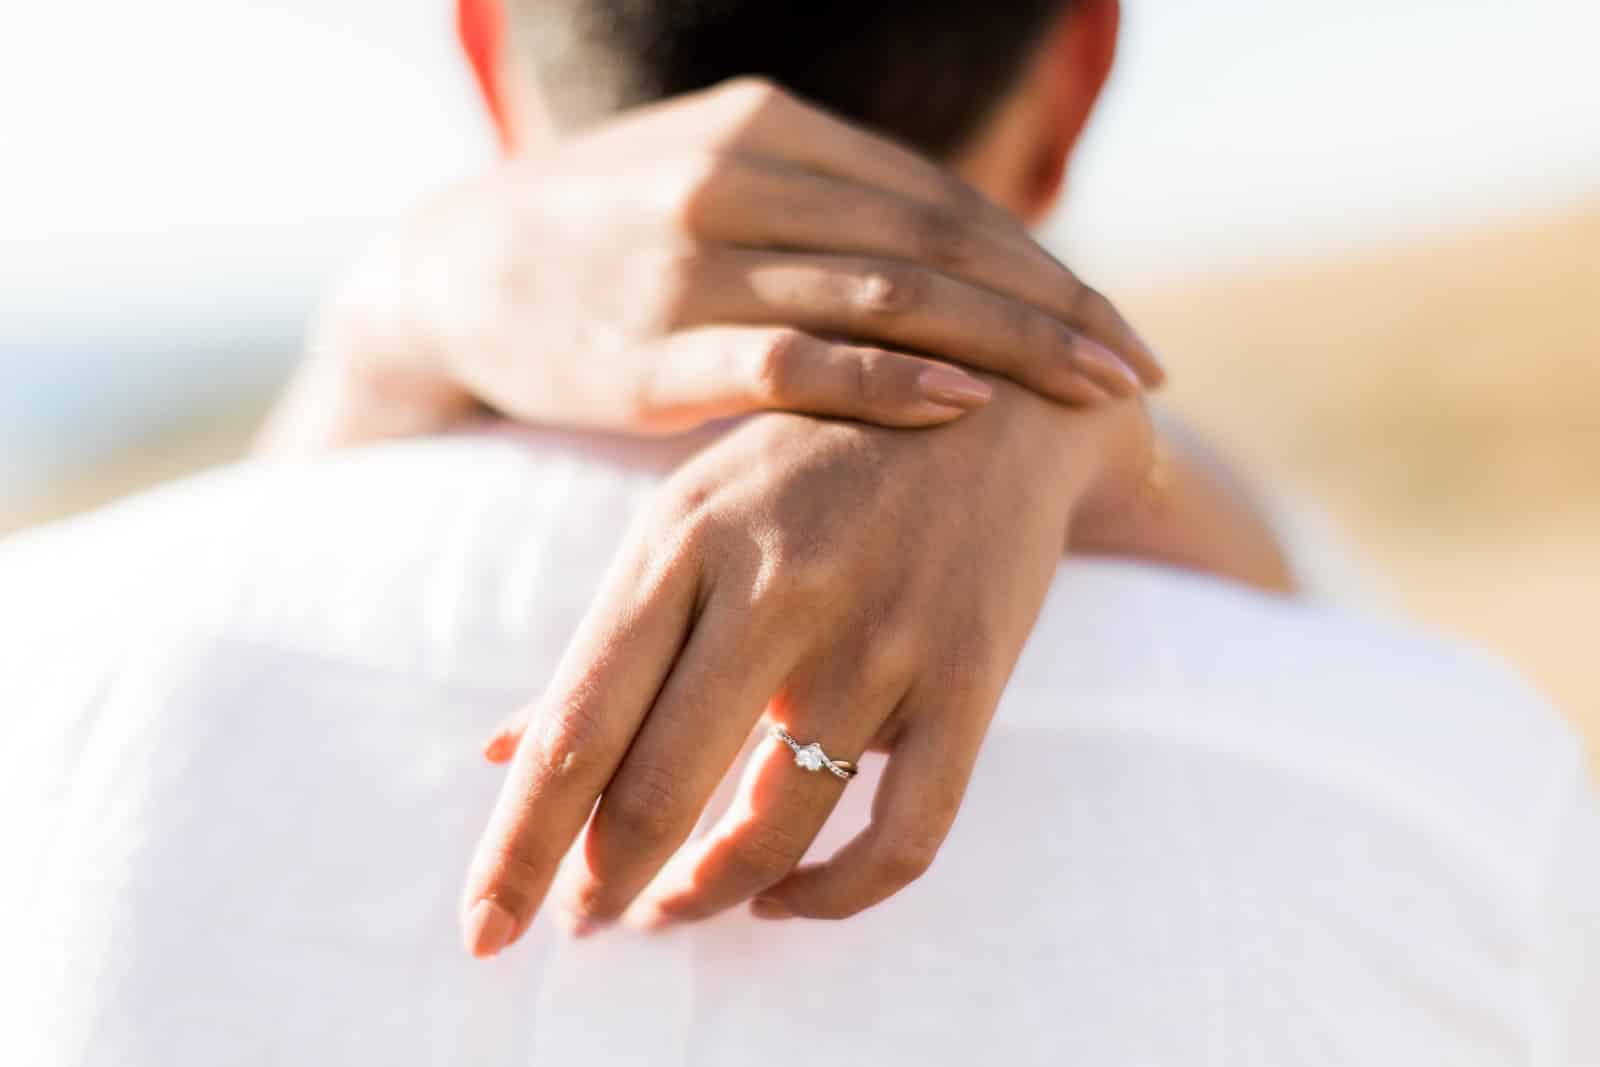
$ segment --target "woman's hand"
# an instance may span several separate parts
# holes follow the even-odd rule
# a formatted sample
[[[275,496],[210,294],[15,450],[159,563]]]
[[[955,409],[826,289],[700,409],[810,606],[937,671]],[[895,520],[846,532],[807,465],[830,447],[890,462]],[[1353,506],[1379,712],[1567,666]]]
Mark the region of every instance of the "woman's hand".
[[[1160,381],[1158,363],[1112,306],[1038,246],[1016,219],[925,158],[802,103],[763,82],[744,80],[630,114],[456,188],[360,265],[322,315],[311,357],[263,441],[268,448],[304,448],[437,430],[481,404],[520,420],[645,432],[673,431],[737,413],[780,408],[910,428],[944,423],[987,401],[988,387],[950,363],[999,374],[1052,399],[1082,407]]]
[[[918,876],[934,858],[956,814],[982,738],[1057,567],[1072,518],[1135,501],[1151,448],[1149,423],[1136,399],[1074,413],[999,380],[992,404],[951,425],[917,433],[786,415],[759,415],[711,446],[664,485],[654,507],[640,518],[543,699],[491,744],[491,757],[513,755],[511,769],[469,875],[462,909],[467,947],[490,956],[523,933],[548,894],[577,929],[615,919],[661,874],[635,913],[648,923],[703,917],[759,895],[758,914],[843,918],[882,900]],[[680,851],[716,786],[763,714],[804,742],[819,741],[831,758],[852,760],[871,748],[890,752],[869,828],[827,863],[795,869],[846,785],[834,775],[799,769],[789,749],[769,740],[750,762],[730,813],[709,835]],[[587,824],[587,832],[551,891],[560,862]]]

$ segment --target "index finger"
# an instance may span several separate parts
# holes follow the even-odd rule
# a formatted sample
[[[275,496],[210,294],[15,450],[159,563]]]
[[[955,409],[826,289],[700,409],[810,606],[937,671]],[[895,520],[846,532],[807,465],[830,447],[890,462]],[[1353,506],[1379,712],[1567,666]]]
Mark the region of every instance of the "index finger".
[[[470,868],[462,902],[463,937],[467,950],[478,959],[493,956],[525,933],[544,898],[561,860],[584,825],[628,747],[670,669],[691,623],[699,577],[688,566],[656,562],[637,540],[623,552],[565,654],[554,682],[530,719]]]

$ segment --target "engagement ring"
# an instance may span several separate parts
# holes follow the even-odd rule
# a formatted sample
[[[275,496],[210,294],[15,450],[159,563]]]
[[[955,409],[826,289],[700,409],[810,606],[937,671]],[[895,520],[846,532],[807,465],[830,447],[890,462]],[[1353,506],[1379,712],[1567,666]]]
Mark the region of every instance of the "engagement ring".
[[[790,748],[794,754],[794,763],[806,770],[814,772],[825,769],[847,782],[859,772],[854,762],[830,759],[823,751],[819,743],[814,742],[804,745],[800,744],[783,726],[774,724],[771,728],[771,735]]]

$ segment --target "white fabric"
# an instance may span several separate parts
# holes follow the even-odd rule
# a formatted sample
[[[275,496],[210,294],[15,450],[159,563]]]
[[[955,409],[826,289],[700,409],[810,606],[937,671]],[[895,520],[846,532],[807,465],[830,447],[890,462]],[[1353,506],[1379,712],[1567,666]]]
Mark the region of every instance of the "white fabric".
[[[455,925],[458,883],[501,776],[478,756],[488,729],[546,681],[630,515],[675,456],[671,446],[535,438],[428,441],[300,465],[230,471],[0,544],[0,1044],[0,1063],[33,1067],[336,1064],[608,1065],[969,1064],[1183,1065],[1600,1064],[1600,817],[1579,742],[1553,711],[1504,671],[1447,642],[1165,571],[1115,562],[1064,565],[1002,706],[956,829],[931,873],[892,901],[848,923],[761,923],[741,912],[653,939],[618,931],[570,944],[541,922],[523,943],[490,964],[464,958]],[[878,767],[870,764],[818,848],[834,847],[863,817]]]

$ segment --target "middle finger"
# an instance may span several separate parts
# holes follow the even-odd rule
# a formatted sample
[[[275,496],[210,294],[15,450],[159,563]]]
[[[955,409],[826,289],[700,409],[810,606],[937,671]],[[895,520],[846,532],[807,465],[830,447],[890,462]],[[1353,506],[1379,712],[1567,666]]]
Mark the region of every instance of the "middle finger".
[[[594,812],[581,846],[562,867],[551,897],[579,929],[616,919],[690,834],[706,805],[739,752],[761,710],[780,685],[788,668],[781,634],[752,641],[752,626],[730,595],[726,604],[713,597]],[[735,651],[753,643],[762,650],[757,657],[739,656]]]

